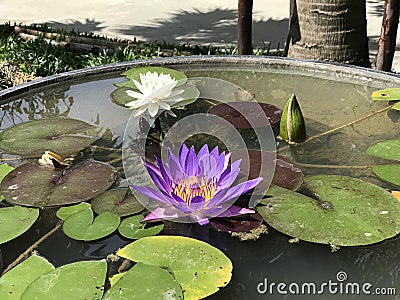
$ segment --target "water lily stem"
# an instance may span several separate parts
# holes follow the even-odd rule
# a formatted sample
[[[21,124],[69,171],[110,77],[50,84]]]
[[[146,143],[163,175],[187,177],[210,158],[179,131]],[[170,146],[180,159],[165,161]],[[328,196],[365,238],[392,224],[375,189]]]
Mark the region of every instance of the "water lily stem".
[[[37,247],[50,236],[54,233],[61,227],[63,222],[61,221],[59,221],[53,229],[52,229],[38,240],[30,246],[15,260],[10,264],[7,267],[1,274],[2,275],[9,271],[10,270],[18,264],[26,257]]]
[[[346,166],[340,165],[331,165],[313,164],[303,163],[295,162],[295,164],[302,167],[313,168],[335,169],[367,169],[372,167],[373,166],[361,165],[344,165]]]
[[[298,145],[302,145],[309,142],[313,140],[329,134],[360,122],[365,120],[371,117],[386,111],[392,108],[395,104],[386,107],[377,111],[371,113],[353,121],[340,126],[332,129],[310,137],[306,139],[303,143],[297,144]],[[292,145],[287,145],[279,149],[280,151],[288,148]]]

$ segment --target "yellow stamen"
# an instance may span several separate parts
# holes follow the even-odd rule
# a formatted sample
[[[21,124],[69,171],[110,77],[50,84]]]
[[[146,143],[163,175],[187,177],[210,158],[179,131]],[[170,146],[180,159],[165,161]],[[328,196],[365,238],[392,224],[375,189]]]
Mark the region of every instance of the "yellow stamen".
[[[217,189],[217,185],[215,179],[208,180],[207,176],[201,178],[194,176],[190,177],[186,177],[173,184],[172,189],[174,194],[181,198],[189,205],[193,198],[197,196],[201,196],[205,199],[206,203],[212,198],[213,198],[215,194]]]

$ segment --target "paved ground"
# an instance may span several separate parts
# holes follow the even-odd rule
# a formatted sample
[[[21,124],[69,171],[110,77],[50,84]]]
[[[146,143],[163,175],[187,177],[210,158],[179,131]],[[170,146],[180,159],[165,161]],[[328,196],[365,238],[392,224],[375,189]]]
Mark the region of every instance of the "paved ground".
[[[48,23],[54,27],[78,30],[82,32],[92,32],[109,36],[132,39],[165,41],[177,43],[186,42],[218,45],[236,43],[236,19],[237,1],[229,0],[185,0],[111,0],[70,0],[66,1],[48,0],[0,0],[0,24],[9,21],[25,24],[38,23]],[[267,42],[271,42],[271,48],[282,47],[286,37],[288,20],[289,0],[255,0],[254,5],[254,13],[253,38],[255,45],[259,46]],[[376,42],[379,37],[383,10],[384,0],[367,0],[368,35],[370,39],[371,56],[376,52]],[[400,53],[396,53],[395,71],[400,71]],[[398,40],[398,49],[400,49],[400,34]]]

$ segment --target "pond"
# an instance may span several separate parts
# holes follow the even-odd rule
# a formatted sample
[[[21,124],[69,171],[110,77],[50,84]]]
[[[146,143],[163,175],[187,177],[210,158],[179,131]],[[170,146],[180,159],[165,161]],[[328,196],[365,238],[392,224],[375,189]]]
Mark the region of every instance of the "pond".
[[[384,161],[365,153],[370,146],[386,140],[399,139],[399,112],[385,109],[387,102],[371,101],[371,93],[379,89],[400,86],[400,78],[359,68],[353,68],[321,63],[268,58],[188,58],[158,60],[109,66],[92,70],[83,75],[77,73],[46,79],[1,95],[0,132],[27,121],[60,116],[80,120],[97,126],[96,135],[101,137],[76,157],[76,162],[89,158],[110,163],[119,170],[120,179],[114,186],[126,186],[119,151],[124,140],[125,130],[131,119],[132,111],[112,101],[112,94],[118,88],[114,85],[127,80],[120,74],[129,68],[148,64],[170,68],[183,72],[188,78],[209,77],[227,81],[248,91],[258,102],[271,104],[282,109],[291,94],[295,94],[300,104],[305,120],[308,136],[313,136],[372,114],[364,120],[322,136],[306,143],[289,147],[284,141],[276,140],[276,153],[293,160],[306,176],[325,174],[343,175],[361,179],[389,190],[399,190],[395,185],[381,180],[367,167]],[[234,263],[231,283],[206,299],[337,299],[345,297],[358,300],[362,295],[343,295],[343,291],[335,290],[328,292],[328,282],[345,282],[339,276],[347,276],[346,282],[372,284],[371,291],[381,288],[397,288],[397,295],[380,295],[378,299],[400,299],[400,236],[369,245],[342,247],[334,253],[329,245],[303,241],[292,243],[288,241],[293,237],[284,234],[267,225],[268,232],[255,241],[242,241],[226,232],[220,232],[206,225],[171,222],[160,234],[181,235],[195,238],[208,243],[221,250]],[[83,260],[100,260],[131,242],[116,232],[104,238],[89,242],[72,240],[59,229],[36,248],[37,253],[49,260],[55,267]],[[12,240],[0,245],[0,270],[10,264],[33,243],[54,227],[59,220],[55,215],[58,207],[41,209],[39,218],[27,232]],[[320,295],[293,295],[286,289],[286,294],[276,288],[280,283],[291,284],[314,283],[317,287],[326,286]],[[0,158],[15,167],[31,159],[19,159],[17,155],[3,151]],[[200,99],[184,112],[189,114],[210,107],[207,101]],[[120,263],[109,263],[108,274],[115,274]],[[163,117],[174,123],[174,117]],[[10,205],[2,201],[0,208]]]

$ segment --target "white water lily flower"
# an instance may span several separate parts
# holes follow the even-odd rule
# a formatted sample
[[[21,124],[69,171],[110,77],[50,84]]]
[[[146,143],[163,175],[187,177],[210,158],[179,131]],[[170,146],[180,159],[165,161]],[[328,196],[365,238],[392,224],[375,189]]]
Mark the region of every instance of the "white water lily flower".
[[[131,90],[126,91],[127,95],[136,99],[138,99],[127,103],[124,105],[131,109],[138,109],[134,116],[138,116],[143,114],[147,109],[151,117],[155,117],[157,114],[160,107],[170,112],[171,106],[185,99],[180,95],[185,91],[182,89],[173,90],[176,85],[177,85],[178,81],[174,79],[168,74],[153,72],[148,71],[146,74],[140,73],[140,82],[132,80],[140,92],[141,93]]]

